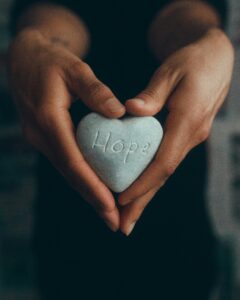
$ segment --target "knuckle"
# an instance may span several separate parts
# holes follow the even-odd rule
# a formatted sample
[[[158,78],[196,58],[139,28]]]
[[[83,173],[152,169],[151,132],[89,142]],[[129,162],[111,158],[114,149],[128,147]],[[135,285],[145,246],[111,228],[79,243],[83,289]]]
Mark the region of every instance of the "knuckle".
[[[75,61],[72,65],[71,64],[70,70],[74,75],[75,76],[80,76],[84,74],[86,76],[90,76],[88,75],[92,74],[92,71],[89,65],[86,63],[80,60]]]
[[[156,91],[151,88],[149,88],[144,90],[143,90],[140,95],[140,98],[143,98],[144,100],[152,103],[152,102],[156,102]]]
[[[96,80],[92,82],[91,82],[88,87],[89,93],[92,98],[96,97],[97,95],[105,93],[106,89],[106,86],[105,88],[104,84],[97,80]]]
[[[81,73],[83,69],[84,69],[86,64],[83,62],[78,60],[76,61],[70,66],[70,70],[75,74],[77,74]]]
[[[208,138],[210,133],[210,129],[208,128],[204,128],[199,132],[198,137],[198,141],[199,143],[204,142]]]
[[[163,172],[164,178],[164,182],[174,173],[177,167],[177,163],[175,162],[171,162],[169,163],[164,167]]]

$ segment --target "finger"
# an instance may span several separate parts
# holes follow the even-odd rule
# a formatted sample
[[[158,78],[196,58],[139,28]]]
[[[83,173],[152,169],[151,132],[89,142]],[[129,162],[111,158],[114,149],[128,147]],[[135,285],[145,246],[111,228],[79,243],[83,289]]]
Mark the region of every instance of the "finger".
[[[180,81],[183,75],[177,70],[170,68],[166,62],[155,72],[148,85],[143,91],[138,94],[135,98],[127,100],[125,104],[127,112],[134,115],[139,116],[145,116],[154,115],[158,113],[162,108],[170,95],[174,90]]]
[[[173,173],[180,162],[186,154],[186,143],[189,144],[184,134],[184,131],[186,127],[181,124],[181,127],[172,127],[167,130],[165,134],[161,145],[158,154],[150,165],[146,170],[127,190],[120,194],[118,200],[120,205],[125,205],[131,202],[145,194],[149,191],[155,186],[161,187],[166,181]]]
[[[129,236],[132,232],[136,224],[136,223],[142,214],[145,208],[157,191],[156,189],[152,189],[146,194],[140,197],[133,202],[123,207],[121,211],[121,216],[120,229],[125,235]]]
[[[74,125],[73,127],[70,115],[66,107],[62,106],[55,106],[51,105],[45,105],[41,110],[41,114],[39,114],[38,119],[41,124],[42,131],[49,150],[46,154],[55,166],[64,176],[76,191],[80,193],[86,201],[90,203],[94,207],[98,214],[102,217],[112,230],[116,231],[119,227],[119,214],[115,204],[115,201],[111,192],[96,175],[94,172],[86,162],[80,152],[76,142]],[[54,81],[55,85],[45,90],[49,91],[43,96],[49,99],[48,103],[52,103],[51,98],[54,97],[58,99],[58,103],[67,103],[69,102],[64,100],[69,96],[63,84],[57,76]]]
[[[71,123],[70,117],[67,112],[63,113],[63,112],[52,118],[52,133],[50,138],[52,147],[55,150],[54,157],[51,158],[55,165],[71,184],[94,208],[97,212],[110,226],[113,230],[117,230],[119,225],[119,218],[114,199],[110,191],[95,174],[83,158],[75,141],[75,135],[73,127]],[[62,120],[59,124],[59,119]]]
[[[172,175],[179,164],[181,162],[193,145],[192,140],[202,122],[202,117],[200,117],[201,113],[196,109],[186,110],[175,109],[174,105],[172,104],[166,123],[164,130],[164,137],[157,154],[153,161],[143,174],[125,191],[119,195],[119,202],[121,205],[125,205],[151,190],[155,186],[162,187],[168,178]],[[170,101],[177,104],[182,97],[192,97],[191,91],[186,89],[185,86],[179,88],[171,98]],[[198,143],[199,143],[202,137],[198,137]],[[188,99],[186,99],[186,103],[188,103]]]
[[[76,63],[75,61],[73,65],[67,72],[68,76],[67,81],[76,96],[80,98],[90,109],[103,115],[110,118],[119,118],[125,114],[125,106],[118,100],[109,87],[102,83],[95,75],[91,68],[85,63],[79,60]]]

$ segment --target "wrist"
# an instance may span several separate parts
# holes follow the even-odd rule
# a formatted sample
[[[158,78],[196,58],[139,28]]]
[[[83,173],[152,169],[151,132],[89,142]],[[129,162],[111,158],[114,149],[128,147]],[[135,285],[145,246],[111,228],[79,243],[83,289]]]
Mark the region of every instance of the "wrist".
[[[10,52],[14,51],[15,49],[21,47],[21,45],[28,45],[32,47],[40,43],[46,44],[49,42],[48,41],[41,32],[41,31],[33,27],[27,27],[18,32],[14,39],[12,41],[10,45]]]
[[[226,34],[221,28],[217,27],[210,27],[206,32],[205,36],[208,38],[211,38],[217,42],[219,42],[227,45],[227,44],[232,46],[232,44],[229,38]]]
[[[9,74],[13,74],[17,72],[16,71],[26,67],[29,68],[29,66],[33,64],[38,63],[40,54],[45,52],[45,50],[50,45],[46,38],[42,35],[40,31],[35,28],[29,28],[25,28],[18,32],[18,33],[15,37],[10,44],[8,51],[8,64],[7,62]]]
[[[202,38],[200,38],[197,42],[197,44],[201,44],[200,45],[205,43],[213,45],[216,50],[219,49],[223,49],[221,50],[229,51],[233,56],[234,54],[234,48],[229,38],[223,30],[217,27],[212,27],[208,29]]]
[[[17,41],[28,41],[44,44],[51,47],[56,47],[64,49],[80,57],[84,57],[88,51],[89,45],[89,38],[88,34],[84,32],[76,37],[76,40],[79,39],[79,43],[73,43],[69,41],[63,33],[62,35],[58,32],[54,33],[53,31],[49,32],[46,28],[41,26],[39,27],[32,26],[30,27],[26,27],[21,30],[17,35],[13,41],[13,45]]]

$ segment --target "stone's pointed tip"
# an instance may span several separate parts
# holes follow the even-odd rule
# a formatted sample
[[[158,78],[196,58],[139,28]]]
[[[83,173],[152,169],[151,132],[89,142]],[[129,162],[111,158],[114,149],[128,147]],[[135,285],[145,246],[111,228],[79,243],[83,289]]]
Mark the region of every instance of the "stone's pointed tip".
[[[127,186],[126,184],[122,185],[118,182],[113,183],[113,181],[110,185],[109,183],[108,186],[111,190],[112,192],[117,193],[119,194],[123,192],[129,187],[130,183],[128,182]]]

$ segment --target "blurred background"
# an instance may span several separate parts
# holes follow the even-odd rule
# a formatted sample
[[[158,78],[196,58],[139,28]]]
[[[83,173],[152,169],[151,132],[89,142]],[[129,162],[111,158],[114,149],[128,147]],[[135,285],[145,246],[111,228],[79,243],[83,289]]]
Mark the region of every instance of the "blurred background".
[[[6,53],[10,38],[8,29],[9,11],[12,0],[0,0],[0,300],[38,300],[36,287],[33,256],[31,250],[31,242],[33,213],[36,188],[36,155],[34,151],[21,137],[21,133],[15,109],[8,91],[5,71]],[[218,259],[220,271],[218,282],[213,292],[211,300],[240,300],[240,294],[240,117],[240,0],[229,0],[229,12],[227,30],[236,50],[236,61],[232,87],[225,105],[215,121],[209,143],[209,160],[210,166],[208,190],[207,189],[209,213],[215,232],[218,238]]]

